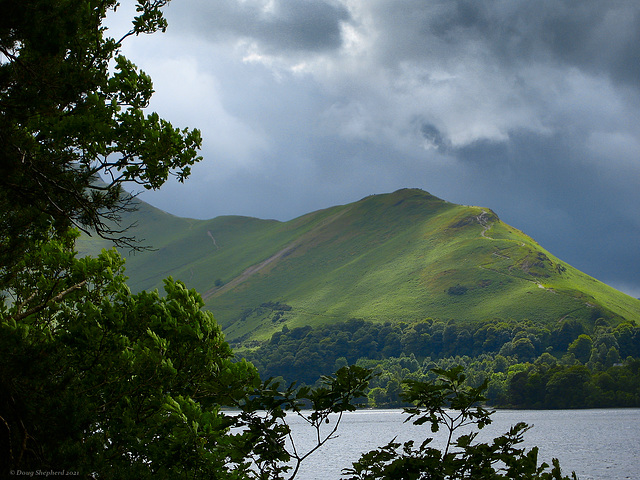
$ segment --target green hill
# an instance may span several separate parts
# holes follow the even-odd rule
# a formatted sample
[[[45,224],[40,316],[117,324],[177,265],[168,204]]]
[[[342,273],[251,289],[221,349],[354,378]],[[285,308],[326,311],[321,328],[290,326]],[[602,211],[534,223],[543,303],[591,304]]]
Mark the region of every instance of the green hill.
[[[133,233],[156,250],[132,254],[124,250],[130,283],[134,290],[161,288],[162,279],[170,275],[200,291],[231,342],[263,340],[284,326],[322,325],[355,317],[378,322],[419,320],[430,317],[469,323],[489,318],[526,319],[551,325],[569,317],[592,323],[598,318],[640,321],[640,301],[617,291],[559,260],[522,232],[500,221],[490,209],[451,204],[420,190],[406,189],[389,194],[370,196],[351,204],[316,211],[287,222],[226,215],[208,221],[175,217],[141,202],[139,210],[124,220],[138,223]],[[103,241],[83,237],[78,244],[79,253],[91,253],[106,245]]]

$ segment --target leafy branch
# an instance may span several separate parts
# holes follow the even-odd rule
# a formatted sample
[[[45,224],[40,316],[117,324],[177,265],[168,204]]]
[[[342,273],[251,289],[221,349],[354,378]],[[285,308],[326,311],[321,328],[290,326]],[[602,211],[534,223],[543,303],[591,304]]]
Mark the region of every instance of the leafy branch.
[[[366,453],[349,468],[342,470],[348,480],[456,480],[461,479],[490,480],[524,478],[531,480],[571,480],[562,475],[558,460],[553,458],[551,470],[546,462],[538,465],[538,449],[534,447],[529,451],[516,447],[523,442],[523,435],[530,427],[524,423],[519,423],[490,443],[476,443],[477,431],[455,437],[461,428],[474,426],[480,429],[490,424],[492,412],[482,407],[480,402],[484,401],[483,393],[487,386],[486,381],[478,387],[472,387],[465,384],[465,376],[461,365],[448,370],[438,369],[433,370],[439,377],[432,383],[410,380],[405,382],[404,399],[415,405],[404,410],[409,416],[406,421],[412,420],[415,425],[430,424],[431,432],[435,433],[444,427],[447,431],[446,444],[443,451],[431,446],[433,438],[427,437],[417,448],[413,440],[401,444],[393,440],[383,447]],[[578,480],[574,472],[571,479]]]
[[[314,388],[305,386],[298,389],[293,384],[283,391],[279,390],[280,384],[272,379],[267,380],[255,390],[253,395],[240,400],[237,405],[241,409],[236,426],[243,429],[243,440],[246,445],[252,445],[251,454],[255,470],[255,478],[264,479],[279,479],[286,475],[289,480],[294,480],[303,461],[334,437],[338,429],[345,411],[355,411],[357,399],[364,397],[372,373],[366,369],[353,365],[338,370],[334,376],[322,376],[320,387]],[[309,449],[303,452],[299,450],[287,420],[287,411],[298,416],[315,431],[315,442]],[[329,416],[337,413],[337,419],[329,431],[322,431],[322,427],[330,422]]]

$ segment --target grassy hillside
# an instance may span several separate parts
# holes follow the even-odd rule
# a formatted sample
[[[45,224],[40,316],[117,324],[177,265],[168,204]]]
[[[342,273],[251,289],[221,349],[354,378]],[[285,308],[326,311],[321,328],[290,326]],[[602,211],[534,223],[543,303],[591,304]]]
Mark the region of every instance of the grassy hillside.
[[[174,217],[144,204],[132,218],[139,223],[135,233],[157,249],[128,256],[127,271],[134,289],[157,288],[168,274],[199,290],[231,341],[264,339],[284,326],[320,325],[355,317],[376,321],[413,321],[429,317],[472,322],[488,318],[527,319],[551,324],[569,316],[589,323],[600,317],[640,321],[640,301],[608,287],[559,260],[526,235],[504,223],[489,209],[451,204],[420,190],[402,190],[390,194],[370,196],[354,203],[314,212],[287,222],[232,216],[203,221]],[[95,251],[101,242],[81,240],[80,251]]]

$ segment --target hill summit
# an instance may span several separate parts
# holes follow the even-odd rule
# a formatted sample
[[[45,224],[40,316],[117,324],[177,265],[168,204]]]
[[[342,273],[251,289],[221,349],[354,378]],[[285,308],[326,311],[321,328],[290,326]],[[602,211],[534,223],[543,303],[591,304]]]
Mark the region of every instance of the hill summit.
[[[569,318],[592,323],[598,319],[640,321],[640,301],[609,287],[556,258],[524,233],[502,222],[489,208],[456,205],[417,189],[403,189],[393,193],[369,196],[353,203],[316,211],[286,222],[228,215],[209,220],[194,220],[172,216],[142,202],[129,220],[138,224],[134,233],[157,250],[128,256],[127,269],[132,289],[160,288],[162,279],[170,275],[201,292],[208,308],[212,310],[231,342],[263,340],[284,327],[313,326],[359,318],[376,322],[417,321],[430,317],[469,323],[494,317],[550,324]],[[84,238],[79,245],[80,252],[91,252],[104,245]]]

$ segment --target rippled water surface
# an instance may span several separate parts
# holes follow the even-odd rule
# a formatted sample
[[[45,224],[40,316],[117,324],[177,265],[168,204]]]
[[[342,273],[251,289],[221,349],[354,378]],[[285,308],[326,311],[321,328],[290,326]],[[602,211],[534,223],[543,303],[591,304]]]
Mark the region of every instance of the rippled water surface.
[[[520,421],[535,426],[524,435],[524,447],[539,446],[539,461],[550,463],[553,457],[559,458],[564,475],[575,471],[581,480],[606,480],[627,479],[640,480],[640,409],[592,409],[588,410],[499,410],[492,416],[494,423],[482,430],[479,440],[486,441],[500,435]],[[421,441],[427,436],[431,436],[428,426],[417,427],[403,421],[406,417],[401,410],[364,410],[345,414],[338,432],[338,438],[331,440],[306,460],[296,479],[302,480],[323,480],[340,478],[341,470],[359,458],[360,454],[385,444],[396,436],[399,441],[413,440]],[[297,419],[290,419],[297,445],[303,449],[313,441],[313,431]],[[434,446],[441,446],[445,440],[437,433]]]

